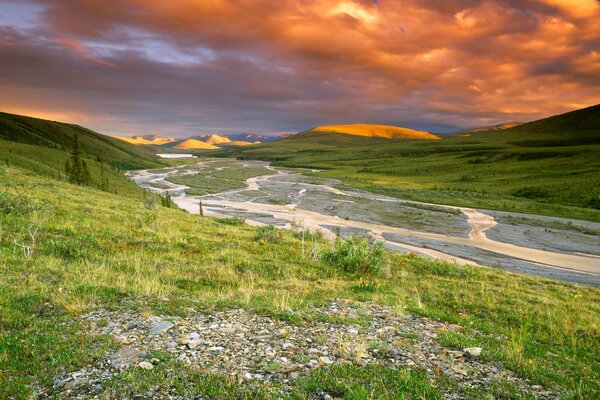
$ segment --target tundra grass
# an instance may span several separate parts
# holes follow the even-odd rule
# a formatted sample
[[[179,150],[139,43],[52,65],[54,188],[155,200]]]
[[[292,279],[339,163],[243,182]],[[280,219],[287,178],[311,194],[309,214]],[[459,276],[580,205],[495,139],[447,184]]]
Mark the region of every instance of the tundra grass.
[[[312,316],[306,307],[339,298],[351,301],[373,301],[396,308],[400,312],[414,312],[464,326],[462,333],[442,337],[447,345],[459,348],[469,344],[483,346],[486,358],[498,361],[532,382],[564,391],[567,398],[596,398],[600,392],[600,290],[488,268],[465,267],[410,255],[385,253],[385,270],[378,275],[357,276],[326,263],[291,233],[285,232],[274,242],[256,240],[257,229],[240,223],[229,224],[168,208],[145,209],[140,196],[109,193],[77,186],[12,167],[0,169],[2,200],[25,194],[24,206],[0,208],[0,272],[0,398],[24,398],[51,387],[53,377],[63,371],[74,371],[98,358],[114,345],[105,337],[88,337],[78,315],[102,306],[115,309],[134,308],[141,312],[185,315],[189,306],[206,310],[225,307],[240,307],[301,324],[310,322]],[[384,372],[341,370],[326,376],[314,375],[296,387],[301,394],[333,379],[344,393],[367,393],[354,398],[369,398],[369,387],[387,387],[394,399],[393,388],[408,385],[418,393],[436,393],[437,383],[423,381],[419,375],[389,377]],[[132,371],[116,378],[115,387],[127,394],[143,394],[144,385],[155,379],[167,386],[168,376],[151,374],[136,386],[127,384],[129,377],[142,371]],[[251,398],[244,389],[233,384],[214,397],[227,398]],[[221,379],[189,374],[190,382],[204,382],[205,389]],[[319,241],[310,244],[324,249],[331,243]],[[487,397],[512,398],[490,392]],[[412,398],[436,398],[421,395]]]

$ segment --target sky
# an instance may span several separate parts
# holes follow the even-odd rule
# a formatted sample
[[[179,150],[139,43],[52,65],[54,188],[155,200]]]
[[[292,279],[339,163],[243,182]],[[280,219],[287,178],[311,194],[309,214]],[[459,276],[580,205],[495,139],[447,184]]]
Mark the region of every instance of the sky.
[[[600,103],[600,1],[594,0],[233,0],[2,0],[0,7],[0,110],[79,124],[109,135],[157,134],[184,137],[210,132],[225,134],[248,132],[263,134],[295,133],[322,124],[367,123],[395,125],[441,133],[511,121],[528,121]]]

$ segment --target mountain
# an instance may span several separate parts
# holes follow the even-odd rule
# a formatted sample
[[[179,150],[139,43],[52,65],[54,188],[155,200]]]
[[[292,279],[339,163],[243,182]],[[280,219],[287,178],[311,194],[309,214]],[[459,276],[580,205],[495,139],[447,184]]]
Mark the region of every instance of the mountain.
[[[234,146],[249,146],[255,144],[260,144],[260,142],[251,142],[235,140],[233,141],[231,141],[224,143],[221,144],[221,147]]]
[[[162,145],[174,142],[178,140],[171,137],[167,137],[152,135],[139,135],[127,137],[118,136],[114,135],[112,137],[137,145],[143,144],[144,145]]]
[[[230,142],[232,141],[229,138],[215,134],[211,134],[203,141],[206,143],[213,145],[217,145]]]
[[[505,123],[489,126],[474,128],[457,132],[456,135],[460,135],[467,136],[473,134],[477,134],[493,132],[507,129],[515,127],[523,124],[519,122],[507,122]]]
[[[243,133],[239,134],[228,135],[226,136],[232,141],[236,141],[249,142],[253,144],[257,144],[257,142],[262,143],[272,142],[273,141],[280,140],[283,136],[272,136],[260,135],[249,133]]]
[[[187,139],[182,141],[178,141],[176,145],[172,148],[179,149],[184,149],[186,150],[195,149],[212,150],[220,148],[208,142],[201,141],[196,139]]]
[[[361,124],[348,124],[346,125],[334,125],[318,126],[302,133],[304,134],[319,133],[334,133],[368,137],[384,138],[389,139],[417,139],[428,140],[441,139],[437,136],[424,131],[419,131],[401,127],[383,125]]]

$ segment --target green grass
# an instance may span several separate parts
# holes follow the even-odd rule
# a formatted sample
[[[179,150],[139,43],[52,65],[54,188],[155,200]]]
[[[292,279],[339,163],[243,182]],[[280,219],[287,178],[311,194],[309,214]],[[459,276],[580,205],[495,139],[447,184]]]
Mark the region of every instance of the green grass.
[[[192,215],[172,208],[145,209],[139,195],[106,193],[90,187],[80,187],[20,168],[0,168],[0,182],[10,179],[12,187],[1,186],[0,201],[25,193],[20,207],[0,207],[0,311],[0,398],[27,398],[33,385],[46,388],[63,368],[71,372],[94,361],[113,345],[106,337],[87,338],[86,327],[76,321],[79,314],[102,306],[114,309],[134,308],[142,312],[184,315],[188,307],[204,310],[235,306],[302,324],[315,318],[306,307],[337,298],[352,300],[368,300],[463,325],[461,334],[442,338],[451,346],[481,345],[488,359],[501,361],[520,376],[567,393],[567,398],[593,398],[599,394],[600,356],[600,293],[598,289],[478,267],[465,267],[410,255],[385,253],[389,268],[367,280],[309,255],[298,236],[284,230],[277,241],[260,243],[256,227]],[[393,372],[376,368],[343,367],[315,373],[297,384],[298,396],[307,396],[315,386],[343,392],[346,399],[373,398],[375,392],[395,399],[400,391],[408,398],[435,398],[439,384],[430,382],[417,372]],[[264,398],[263,389],[244,386],[176,367],[175,376],[161,374],[160,367],[140,380],[141,371],[131,370],[114,381],[116,397],[143,394],[149,386],[174,387],[220,398]],[[491,389],[477,398],[513,398],[510,390],[499,390],[497,397]],[[34,244],[27,232],[34,227],[40,227]],[[29,257],[25,253],[25,247],[33,248]],[[319,240],[316,245],[331,246]]]
[[[220,150],[212,155],[274,161],[277,165],[289,167],[323,169],[320,173],[312,174],[321,178],[336,178],[351,186],[375,192],[417,201],[558,216],[595,221],[600,221],[600,119],[600,106],[595,107],[523,125],[503,131],[466,137],[456,136],[434,141],[389,140],[328,133],[304,133],[281,141],[243,148]]]
[[[229,163],[217,163],[212,164],[195,174],[170,175],[165,179],[173,183],[188,186],[190,189],[186,189],[186,193],[192,195],[202,195],[218,193],[229,190],[246,188],[245,180],[257,176],[269,174],[271,170],[261,167],[255,167],[239,169],[239,166],[233,166]]]

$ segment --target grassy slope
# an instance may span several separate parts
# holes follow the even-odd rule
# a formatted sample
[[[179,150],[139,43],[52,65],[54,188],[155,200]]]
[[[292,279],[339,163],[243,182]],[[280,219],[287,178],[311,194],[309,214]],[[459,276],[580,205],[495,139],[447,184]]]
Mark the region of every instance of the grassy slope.
[[[42,388],[52,385],[52,377],[65,367],[69,372],[89,363],[115,345],[109,338],[90,338],[76,316],[96,307],[135,307],[141,312],[174,314],[185,313],[186,308],[209,309],[214,307],[239,306],[301,324],[313,317],[304,307],[335,298],[370,300],[464,325],[464,333],[444,335],[444,341],[459,348],[469,345],[482,345],[488,358],[501,360],[510,368],[535,382],[567,390],[570,398],[592,398],[599,393],[600,290],[477,267],[468,268],[412,256],[388,253],[389,272],[380,277],[362,278],[342,272],[322,262],[303,255],[301,242],[288,232],[276,244],[257,240],[253,227],[225,225],[212,218],[202,218],[169,208],[145,209],[139,197],[112,194],[73,185],[19,169],[1,167],[0,180],[11,179],[14,188],[0,188],[5,193],[27,192],[27,204],[39,204],[33,212],[0,212],[0,398],[27,398],[32,382]],[[153,374],[132,370],[114,381],[114,393],[143,394],[148,385],[157,384],[180,391],[191,390],[212,398],[263,398],[262,394],[250,394],[234,383],[189,370],[168,359]],[[408,386],[410,398],[435,398],[435,391],[422,375],[414,376],[358,367],[318,372],[299,391],[300,395],[332,378],[337,384],[360,385],[362,381],[379,387],[379,393],[393,385]],[[26,257],[15,242],[26,242],[27,227],[39,224],[41,231],[33,256]],[[488,393],[489,398],[521,398],[508,395]],[[430,395],[413,393],[419,387]],[[485,398],[480,392],[471,398]]]
[[[376,139],[329,133],[306,133],[276,142],[245,148],[223,150],[215,154],[250,159],[272,160],[279,165],[325,169],[319,176],[339,178],[356,187],[416,200],[475,207],[537,213],[600,221],[600,123],[600,105],[523,125],[508,130],[468,137],[452,137],[435,141],[413,141]]]
[[[75,134],[79,134],[79,140],[84,153],[95,158],[100,158],[113,167],[121,169],[137,169],[163,165],[156,156],[145,148],[136,146],[111,137],[106,136],[77,125],[57,122],[5,113],[0,113],[0,139],[21,143],[69,151],[72,144],[72,139]]]
[[[79,133],[79,140],[84,153],[86,163],[90,170],[94,186],[99,186],[102,175],[108,178],[110,191],[120,193],[139,193],[140,189],[123,176],[122,170],[127,169],[159,167],[168,165],[169,161],[159,159],[152,153],[145,149],[111,138],[76,125],[62,123],[4,113],[0,113],[0,165],[20,167],[41,175],[53,177],[62,180],[67,180],[64,171],[66,161],[70,158],[70,152],[73,136]]]

